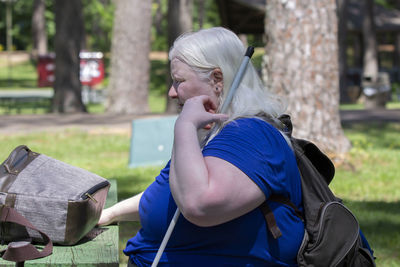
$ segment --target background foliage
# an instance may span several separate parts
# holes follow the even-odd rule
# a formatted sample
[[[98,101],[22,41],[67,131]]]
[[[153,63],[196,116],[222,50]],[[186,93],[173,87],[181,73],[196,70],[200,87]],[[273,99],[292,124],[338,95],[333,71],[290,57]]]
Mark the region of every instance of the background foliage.
[[[332,188],[356,214],[363,230],[370,242],[377,257],[377,266],[400,266],[400,180],[398,179],[400,171],[400,125],[383,123],[344,124],[345,132],[353,144],[353,148],[345,159],[337,164],[337,172],[332,184]],[[143,190],[152,182],[162,166],[131,169],[127,167],[129,154],[130,132],[113,133],[98,129],[83,130],[78,128],[71,128],[64,131],[33,132],[24,134],[0,134],[0,159],[5,159],[10,151],[17,145],[25,144],[35,150],[71,164],[85,168],[106,178],[117,179],[119,200],[124,199]],[[105,52],[107,65],[112,35],[113,13],[114,7],[111,0],[83,0],[87,50]],[[19,0],[13,4],[13,41],[16,49],[29,51],[32,47],[31,40],[31,14],[33,1]],[[164,112],[166,85],[166,60],[158,60],[151,61],[150,107],[153,112]],[[7,80],[7,68],[0,68],[0,88],[10,90],[32,88],[36,87],[36,74],[34,65],[27,62],[13,67],[13,82],[11,87]],[[152,51],[167,51],[167,23],[166,19],[167,9],[167,0],[162,0],[158,3],[154,0],[152,8],[153,16]],[[46,23],[48,38],[49,51],[53,51],[53,43],[55,31],[53,0],[46,0]],[[220,23],[215,0],[205,0],[206,15],[204,19],[203,27],[211,27]],[[139,223],[122,223],[120,230],[120,250],[124,247],[127,239],[133,236],[139,227]],[[0,49],[5,47],[5,3],[0,1]],[[199,1],[194,1],[194,29],[200,28]],[[393,0],[375,0],[380,4],[392,8],[397,3]],[[262,53],[259,49],[252,60],[256,66],[260,66]],[[103,112],[102,105],[89,106],[90,112]],[[347,109],[361,109],[363,105],[347,105]],[[250,35],[249,43],[263,43]],[[390,102],[389,107],[400,108],[399,102]],[[161,14],[161,21],[156,21],[156,14]],[[33,113],[30,108],[22,112]],[[127,259],[121,254],[122,263]],[[38,111],[44,113],[45,108]]]

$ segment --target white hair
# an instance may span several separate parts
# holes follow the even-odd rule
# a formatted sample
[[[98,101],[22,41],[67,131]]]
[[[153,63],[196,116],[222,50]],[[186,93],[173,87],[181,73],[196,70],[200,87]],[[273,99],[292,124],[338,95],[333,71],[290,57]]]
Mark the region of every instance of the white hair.
[[[177,38],[174,43],[169,52],[169,60],[177,58],[191,67],[201,78],[210,79],[210,75],[214,69],[219,68],[223,75],[224,88],[220,99],[219,108],[221,108],[223,102],[228,94],[235,75],[240,65],[246,50],[243,44],[237,36],[231,31],[221,27],[208,28],[195,32],[186,33]],[[286,108],[286,104],[276,95],[265,88],[254,66],[250,61],[247,69],[227,111],[229,118],[228,122],[240,117],[266,116],[274,120],[284,112]]]

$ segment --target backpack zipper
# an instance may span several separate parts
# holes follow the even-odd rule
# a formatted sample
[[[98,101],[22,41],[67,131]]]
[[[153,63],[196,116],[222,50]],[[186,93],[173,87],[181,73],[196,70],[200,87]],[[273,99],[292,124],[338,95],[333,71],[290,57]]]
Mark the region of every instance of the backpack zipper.
[[[353,240],[352,244],[349,249],[348,249],[344,255],[344,257],[343,257],[337,262],[341,262],[348,254],[351,249],[352,249],[359,238],[360,234],[359,235],[360,231],[360,227],[357,219],[351,211],[345,206],[342,203],[338,202],[334,202],[340,205],[346,209],[346,211],[348,211],[353,217],[357,223],[357,233],[358,233],[355,238],[355,240]]]
[[[85,192],[81,195],[81,199],[85,200],[88,199],[88,198],[96,203],[97,203],[97,201],[93,196],[93,194],[97,192],[99,190],[111,184],[106,180],[102,182],[97,184]]]
[[[327,204],[323,206],[322,211],[321,209],[320,214],[316,223],[323,217],[328,207],[334,204],[340,205],[341,206],[347,210],[353,217],[357,222],[358,225],[358,222],[354,215],[350,212],[348,208],[346,207],[341,203],[336,201],[331,201],[333,202],[328,202]],[[321,229],[324,227],[324,223],[321,223],[319,226],[318,231],[319,235],[318,233],[317,240],[316,238],[314,245],[309,249],[311,250],[317,245],[321,237],[321,233],[322,233]],[[356,241],[357,243],[358,236],[358,234],[355,239],[352,243],[352,247],[351,245],[350,250],[353,246]],[[347,252],[343,255],[347,255],[348,254],[348,250]],[[358,233],[359,231],[359,224],[358,226]],[[342,257],[339,262],[343,259]]]

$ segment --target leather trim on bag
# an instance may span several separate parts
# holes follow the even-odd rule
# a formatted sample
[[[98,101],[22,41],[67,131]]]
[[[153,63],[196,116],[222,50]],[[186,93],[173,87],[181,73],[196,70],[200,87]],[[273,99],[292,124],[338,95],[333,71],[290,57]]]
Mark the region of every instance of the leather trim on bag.
[[[94,201],[89,198],[79,201],[68,201],[67,217],[65,235],[65,241],[61,244],[66,245],[71,245],[76,243],[88,233],[97,223],[99,219],[107,197],[108,190],[110,186],[110,184],[91,195],[97,202]]]
[[[7,193],[9,189],[12,185],[21,171],[36,158],[41,154],[33,152],[27,148],[27,150],[23,149],[26,147],[22,146],[17,148],[13,152],[15,151],[15,155],[11,156],[3,162],[0,166],[0,191]],[[25,159],[21,160],[23,157],[27,157]]]

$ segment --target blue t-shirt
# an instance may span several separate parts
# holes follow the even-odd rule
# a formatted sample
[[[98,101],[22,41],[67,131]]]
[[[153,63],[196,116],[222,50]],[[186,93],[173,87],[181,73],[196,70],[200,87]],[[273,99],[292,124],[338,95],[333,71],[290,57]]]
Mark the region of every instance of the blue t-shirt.
[[[259,208],[233,220],[216,226],[208,227],[199,227],[187,221],[184,217],[180,216],[160,261],[159,266],[258,266],[296,266],[296,256],[304,234],[304,225],[291,208],[279,203],[269,202],[269,206],[273,212],[282,234],[278,239],[274,239],[267,228],[264,216]],[[203,155],[221,158],[233,164],[241,170],[260,187],[267,199],[272,193],[287,196],[302,211],[300,176],[298,170],[294,154],[279,131],[269,124],[257,118],[242,118],[230,123],[214,138],[207,145],[203,150]],[[169,162],[144,193],[139,204],[139,212],[142,227],[134,238],[129,240],[124,251],[137,266],[150,266],[155,257],[160,244],[177,207],[171,195],[169,184]]]

